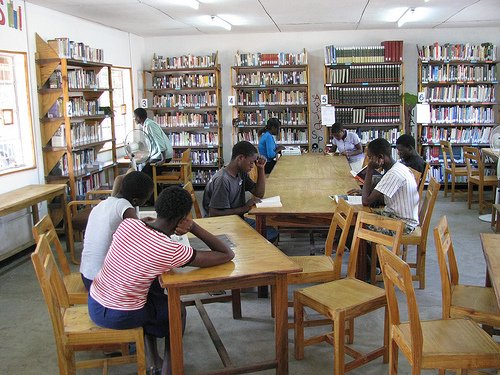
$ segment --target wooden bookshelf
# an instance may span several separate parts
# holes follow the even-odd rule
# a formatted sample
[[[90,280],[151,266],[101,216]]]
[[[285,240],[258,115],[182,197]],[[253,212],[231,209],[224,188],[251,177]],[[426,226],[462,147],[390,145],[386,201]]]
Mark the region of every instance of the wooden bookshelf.
[[[236,53],[235,64],[231,69],[231,83],[235,100],[233,108],[233,144],[244,139],[256,145],[258,144],[258,131],[266,125],[268,119],[275,117],[281,121],[280,133],[277,137],[277,143],[286,146],[299,146],[304,150],[310,150],[310,127],[309,66],[307,62],[307,54],[305,50],[299,53]]]
[[[496,52],[496,47],[488,43],[479,45],[461,44],[448,44],[440,45],[436,43],[432,45],[419,47],[418,72],[418,91],[424,94],[421,102],[429,104],[431,122],[417,124],[419,151],[424,159],[431,165],[430,176],[434,176],[438,181],[443,182],[444,173],[442,156],[439,141],[446,140],[451,143],[454,153],[453,157],[459,165],[465,165],[462,146],[483,147],[489,147],[490,133],[498,123],[498,100],[496,96],[496,87],[498,83]],[[467,179],[463,179],[456,182],[465,183]]]
[[[346,128],[356,131],[363,144],[377,138],[386,138],[393,146],[403,131],[404,125],[403,95],[404,91],[404,67],[402,61],[402,41],[389,41],[377,46],[344,47],[330,46],[325,47],[324,86],[328,101],[327,105],[335,107],[335,120]],[[327,126],[325,136],[328,143],[332,140],[331,128]]]
[[[112,95],[111,65],[92,60],[102,57],[102,50],[95,49],[62,38],[46,41],[36,34],[36,60],[39,109],[45,177],[47,183],[68,183],[68,195],[71,200],[83,198],[87,191],[110,185],[116,173],[116,148],[113,116],[108,116],[100,105],[101,100],[108,96],[110,108],[113,108]],[[98,161],[98,153],[106,143],[111,145],[110,159],[106,161]],[[104,134],[103,129],[109,127],[109,134]]]
[[[154,55],[151,69],[143,71],[144,91],[144,98],[148,99],[149,106],[147,110],[167,134],[172,142],[175,157],[179,157],[185,149],[190,148],[191,154],[193,175],[192,180],[194,186],[205,186],[211,177],[223,164],[223,147],[221,109],[221,81],[217,53],[204,56],[187,56],[165,57]]]

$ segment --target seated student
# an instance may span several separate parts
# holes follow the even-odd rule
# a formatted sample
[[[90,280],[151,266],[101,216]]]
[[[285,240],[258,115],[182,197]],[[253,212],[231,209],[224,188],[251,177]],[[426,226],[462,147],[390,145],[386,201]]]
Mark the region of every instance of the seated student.
[[[190,194],[180,187],[174,186],[165,189],[161,192],[155,204],[157,219],[146,223],[136,219],[125,219],[117,229],[102,268],[92,283],[88,300],[89,317],[99,326],[114,329],[126,329],[144,327],[146,350],[149,363],[155,368],[154,373],[160,373],[161,367],[166,374],[170,367],[169,352],[168,298],[158,281],[158,276],[174,268],[188,265],[198,267],[209,267],[228,262],[234,257],[233,251],[223,242],[199,226],[187,216],[191,213],[192,201]],[[205,242],[212,251],[200,251],[171,240],[171,234],[190,232]],[[158,352],[155,337],[165,337],[165,350],[163,364]],[[185,326],[185,315],[182,322]]]
[[[205,211],[208,216],[238,215],[243,217],[265,193],[265,167],[266,161],[263,157],[258,155],[256,148],[250,143],[246,141],[240,141],[233,146],[231,160],[229,164],[218,171],[210,180],[206,186],[204,191],[202,204]],[[256,184],[247,174],[252,170],[254,163],[257,167],[258,176]],[[267,229],[267,239],[272,243],[277,237],[277,232],[273,229]],[[251,192],[254,196],[247,201],[245,197],[245,191]],[[248,218],[244,219],[255,228],[255,221]]]
[[[411,135],[407,134],[403,134],[397,139],[396,143],[396,147],[400,158],[402,163],[408,167],[410,167],[419,172],[423,173],[425,169],[425,162],[421,156],[416,152],[415,147],[415,139]]]
[[[91,283],[101,268],[111,243],[113,234],[121,222],[127,218],[133,218],[137,219],[135,207],[144,204],[151,195],[153,191],[153,182],[149,176],[141,172],[133,171],[123,176],[120,185],[120,190],[116,196],[112,196],[101,202],[91,210],[85,232],[80,270],[85,287],[89,291]]]
[[[357,172],[361,170],[362,168],[364,156],[362,145],[359,136],[353,132],[347,132],[340,123],[334,123],[331,128],[331,132],[333,136],[331,140],[332,144],[331,152],[335,152],[337,151],[342,155],[346,155],[352,170]]]
[[[277,146],[276,142],[274,137],[278,135],[281,124],[277,118],[272,118],[267,121],[267,125],[263,128],[259,130],[258,134],[260,138],[258,148],[260,155],[266,158],[265,171],[266,174],[270,174],[276,163],[278,154],[285,148],[281,145]]]
[[[361,191],[363,206],[369,206],[383,197],[385,207],[379,214],[400,219],[405,222],[405,234],[411,233],[418,224],[418,205],[419,199],[418,188],[414,177],[411,171],[401,163],[394,161],[390,144],[386,139],[379,138],[370,142],[367,148],[367,153],[369,160],[366,173],[365,182]],[[385,172],[376,186],[372,185],[373,170],[383,168]],[[360,192],[357,188],[348,192],[348,194],[354,194]]]

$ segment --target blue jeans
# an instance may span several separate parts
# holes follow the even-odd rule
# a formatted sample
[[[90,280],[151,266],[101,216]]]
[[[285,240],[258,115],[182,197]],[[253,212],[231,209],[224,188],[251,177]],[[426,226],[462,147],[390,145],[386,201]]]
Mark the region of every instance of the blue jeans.
[[[274,243],[278,237],[278,231],[275,229],[271,227],[266,227],[266,238],[269,242]],[[244,217],[244,219],[251,227],[255,229],[256,228],[256,224],[255,220],[250,218]]]

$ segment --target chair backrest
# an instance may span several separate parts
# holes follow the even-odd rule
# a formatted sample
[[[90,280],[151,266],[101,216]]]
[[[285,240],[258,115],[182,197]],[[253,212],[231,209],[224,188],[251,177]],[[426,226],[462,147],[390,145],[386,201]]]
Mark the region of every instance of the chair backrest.
[[[429,183],[429,185],[422,203],[419,213],[419,221],[421,229],[421,236],[426,240],[428,233],[431,219],[434,207],[439,193],[440,185],[436,179],[432,177]]]
[[[85,193],[85,199],[87,200],[100,199],[106,199],[113,194],[113,190],[90,190]]]
[[[186,163],[183,168],[182,166],[181,169],[181,181],[186,182],[191,181],[192,171],[191,148],[187,148],[181,155],[181,163]]]
[[[377,245],[378,258],[380,262],[385,288],[389,312],[390,326],[391,335],[401,322],[400,317],[398,302],[396,295],[396,288],[405,294],[407,303],[411,337],[411,351],[412,363],[414,368],[421,368],[420,364],[422,356],[423,338],[417,303],[413,286],[411,273],[409,265],[385,247],[381,245]]]
[[[194,214],[194,218],[202,218],[201,210],[197,200],[196,197],[192,182],[188,182],[182,187],[187,191],[188,191],[191,196],[193,204]]]
[[[427,176],[429,172],[430,168],[430,164],[429,163],[425,163],[425,167],[420,179],[420,183],[418,185],[418,189],[420,198],[422,198],[422,196],[426,181],[427,181]]]
[[[402,221],[379,215],[365,212],[359,212],[358,214],[351,247],[350,251],[348,269],[348,277],[354,278],[356,273],[356,268],[359,248],[361,240],[370,241],[373,245],[378,244],[391,247],[394,252],[398,251],[400,244],[404,226]],[[392,234],[385,234],[377,231],[380,228]]]
[[[341,230],[341,234],[337,246],[334,265],[334,270],[335,280],[340,278],[342,263],[342,259],[346,243],[354,215],[354,208],[343,199],[339,199],[334,215],[331,222],[326,241],[325,248],[325,256],[331,256],[336,233],[339,228]]]
[[[464,146],[463,148],[464,154],[464,158],[466,162],[468,177],[475,176],[479,177],[480,181],[484,179],[484,167],[482,159],[479,148],[473,147]]]
[[[69,373],[62,370],[66,365],[64,343],[64,325],[63,321],[64,311],[69,305],[60,299],[61,295],[65,290],[64,284],[56,265],[51,251],[50,246],[45,234],[42,234],[37,244],[35,251],[31,256],[37,278],[39,282],[50,316],[53,328],[61,373]]]
[[[434,238],[441,277],[442,295],[442,312],[443,318],[450,318],[450,312],[452,287],[459,284],[459,273],[450,232],[446,216],[442,216],[438,224],[434,229]]]
[[[419,185],[421,181],[421,176],[422,176],[421,172],[418,171],[410,167],[407,168],[413,173],[417,186],[419,186]]]
[[[443,159],[445,168],[450,169],[454,169],[455,165],[455,162],[452,147],[450,142],[448,141],[441,140],[440,142],[441,150],[443,155]],[[448,156],[450,160],[450,163],[448,163]]]
[[[45,235],[50,247],[54,247],[56,251],[59,263],[60,269],[64,275],[69,275],[71,271],[66,257],[62,246],[59,239],[52,221],[49,215],[45,215],[41,220],[32,227],[32,232],[36,243],[38,243],[42,235]]]

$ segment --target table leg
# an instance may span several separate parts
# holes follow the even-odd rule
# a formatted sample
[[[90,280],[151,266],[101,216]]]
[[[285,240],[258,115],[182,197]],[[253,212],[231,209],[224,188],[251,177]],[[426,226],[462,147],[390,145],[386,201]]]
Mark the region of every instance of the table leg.
[[[168,306],[169,322],[170,344],[170,351],[172,375],[180,375],[184,374],[183,358],[182,333],[181,303],[179,288],[168,288]]]
[[[35,204],[31,206],[32,215],[33,219],[33,227],[37,222],[38,224],[39,219],[39,215],[38,204]]]
[[[256,231],[260,233],[262,236],[266,237],[266,216],[264,215],[258,215],[257,213],[256,218]],[[261,286],[259,287],[258,288],[258,298],[268,298],[269,293],[268,290],[268,286]]]
[[[277,365],[276,374],[281,375],[288,374],[288,330],[287,326],[288,314],[288,303],[287,282],[287,278],[286,274],[279,274],[274,278],[276,279],[275,292],[274,294],[275,298],[275,345]]]

